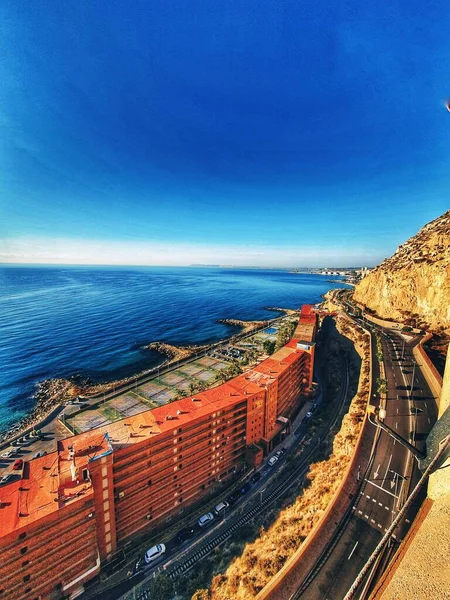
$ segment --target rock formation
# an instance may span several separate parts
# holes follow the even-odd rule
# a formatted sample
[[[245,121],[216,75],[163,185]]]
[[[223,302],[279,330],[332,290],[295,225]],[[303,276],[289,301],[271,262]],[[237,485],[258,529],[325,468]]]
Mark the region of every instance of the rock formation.
[[[394,255],[384,261],[356,285],[353,299],[369,308],[382,318],[399,320],[418,327],[450,331],[450,210],[426,225],[414,236],[398,248]]]

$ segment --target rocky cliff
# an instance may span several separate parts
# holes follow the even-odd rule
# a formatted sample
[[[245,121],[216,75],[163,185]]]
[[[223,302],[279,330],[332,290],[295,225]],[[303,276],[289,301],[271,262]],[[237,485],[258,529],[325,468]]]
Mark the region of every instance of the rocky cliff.
[[[401,320],[421,328],[427,327],[433,330],[450,330],[450,210],[426,225],[414,236],[398,248],[393,256],[385,260],[365,277],[355,288],[354,299],[373,310],[382,318]]]

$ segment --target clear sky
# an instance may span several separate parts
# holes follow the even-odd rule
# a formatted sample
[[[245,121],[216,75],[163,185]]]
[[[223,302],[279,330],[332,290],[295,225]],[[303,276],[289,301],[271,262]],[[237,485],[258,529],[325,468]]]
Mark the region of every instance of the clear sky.
[[[376,264],[426,223],[450,208],[450,115],[443,106],[450,93],[450,9],[447,1],[385,0],[213,0],[97,0],[1,0],[0,13],[0,262],[159,264],[216,263],[225,264],[299,266]]]

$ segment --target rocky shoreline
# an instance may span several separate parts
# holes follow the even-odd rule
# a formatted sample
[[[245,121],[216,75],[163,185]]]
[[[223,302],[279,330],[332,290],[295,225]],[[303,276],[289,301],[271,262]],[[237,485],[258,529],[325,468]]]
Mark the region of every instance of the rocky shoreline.
[[[163,363],[165,366],[183,359],[185,359],[199,352],[206,351],[211,348],[212,344],[205,345],[178,346],[162,342],[152,342],[146,346],[147,349],[155,351],[169,358]]]
[[[268,326],[269,322],[267,321],[245,321],[237,319],[220,319],[216,322],[223,324],[229,325],[242,328],[240,333],[248,333],[262,327]]]
[[[157,367],[152,368],[123,379],[102,383],[95,383],[75,376],[68,379],[61,378],[45,380],[37,384],[37,390],[35,394],[36,403],[30,413],[0,434],[0,444],[20,435],[30,428],[39,424],[54,410],[66,402],[78,396],[88,398],[100,393],[112,391],[115,387],[129,383],[139,377],[155,372],[160,368],[190,357],[196,353],[208,351],[217,345],[228,341],[233,342],[239,336],[268,325],[270,321],[246,321],[235,319],[221,319],[217,322],[240,327],[242,332],[229,338],[211,344],[201,345],[178,346],[158,341],[149,343],[145,348],[159,353],[168,358]],[[281,309],[275,308],[270,310],[288,313],[296,313],[288,309]]]

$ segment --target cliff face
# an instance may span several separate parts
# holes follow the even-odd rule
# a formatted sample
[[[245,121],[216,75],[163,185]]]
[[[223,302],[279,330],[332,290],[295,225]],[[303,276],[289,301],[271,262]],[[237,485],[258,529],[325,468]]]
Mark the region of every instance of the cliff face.
[[[450,331],[450,210],[445,214],[424,226],[418,233],[398,248],[393,256],[385,260],[356,286],[354,293],[354,299],[373,310],[382,318],[401,320],[412,318],[418,327],[427,326],[434,330],[442,328]]]

